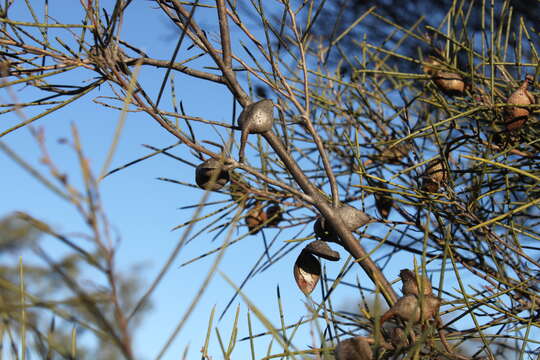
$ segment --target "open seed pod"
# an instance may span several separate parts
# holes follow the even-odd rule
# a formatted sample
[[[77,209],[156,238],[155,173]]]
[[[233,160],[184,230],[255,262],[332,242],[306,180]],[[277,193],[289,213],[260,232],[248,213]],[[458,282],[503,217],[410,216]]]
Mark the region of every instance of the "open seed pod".
[[[400,277],[403,283],[402,290],[403,295],[414,295],[418,296],[420,293],[419,285],[417,281],[417,278],[414,272],[408,269],[402,269],[400,272]],[[423,295],[427,296],[428,295],[432,295],[432,286],[430,281],[427,277],[423,275],[419,275],[419,277],[423,283],[422,282]]]
[[[317,284],[320,278],[321,274],[321,266],[319,261],[316,257],[309,253],[302,251],[296,261],[294,267],[294,277],[299,288],[305,295],[309,295],[313,291]]]
[[[283,214],[283,212],[280,206],[276,204],[273,204],[269,206],[265,209],[266,217],[269,221],[267,225],[267,226],[272,227],[274,227],[278,225],[283,219],[282,212]]]
[[[373,359],[373,353],[370,345],[366,339],[362,337],[352,337],[339,342],[335,349],[335,360],[369,360]]]
[[[432,79],[439,89],[449,96],[458,95],[462,94],[465,89],[465,83],[462,76],[459,74],[445,69],[439,60],[434,57],[430,56],[426,62],[423,68],[424,72],[432,76]]]
[[[441,186],[447,181],[448,175],[448,171],[446,170],[446,166],[444,162],[441,158],[437,158],[428,163],[426,170],[423,176],[423,190],[431,192],[437,192]]]
[[[353,231],[370,222],[371,218],[363,212],[349,205],[343,204],[337,210],[339,216],[341,216],[342,220],[350,231]],[[315,235],[325,241],[336,242],[340,243],[338,236],[334,229],[328,224],[324,217],[320,216],[314,224],[314,229]]]
[[[392,209],[394,201],[392,197],[389,193],[383,192],[375,192],[374,194],[375,200],[375,204],[378,211],[382,218],[387,219]],[[383,183],[376,183],[377,187],[386,189],[388,187]]]
[[[441,301],[438,297],[431,295],[422,296],[421,299],[414,295],[407,295],[400,298],[381,318],[381,326],[387,321],[392,318],[397,317],[404,321],[409,321],[416,323],[433,319],[438,312],[440,307]]]
[[[535,98],[528,90],[528,86],[533,84],[534,79],[531,75],[527,75],[524,81],[518,89],[511,94],[507,100],[507,104],[520,105],[531,105],[536,103]],[[504,118],[507,131],[515,130],[521,128],[527,120],[530,113],[528,109],[521,107],[507,107],[505,110]]]
[[[273,113],[273,102],[269,99],[265,99],[246,106],[238,118],[238,124],[242,130],[239,158],[240,162],[242,162],[244,157],[244,152],[248,134],[260,134],[271,130],[274,122]]]
[[[196,182],[199,187],[206,190],[212,190],[214,191],[219,190],[225,186],[230,179],[229,173],[224,164],[220,161],[214,158],[210,158],[197,166],[196,168],[195,177]]]
[[[330,261],[340,261],[340,254],[330,248],[326,242],[319,240],[315,240],[306,246],[303,250],[304,251],[320,257]]]
[[[263,210],[261,205],[257,205],[249,211],[246,217],[246,224],[251,234],[254,235],[258,233],[261,229],[263,224],[266,222],[267,218],[266,212]]]

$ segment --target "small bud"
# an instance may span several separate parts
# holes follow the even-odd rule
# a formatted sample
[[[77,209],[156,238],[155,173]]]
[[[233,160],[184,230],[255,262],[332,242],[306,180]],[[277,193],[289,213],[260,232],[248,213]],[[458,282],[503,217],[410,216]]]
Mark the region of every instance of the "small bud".
[[[340,254],[330,248],[326,242],[319,240],[315,240],[306,246],[303,251],[307,252],[325,259],[331,261],[340,261]]]
[[[210,158],[197,166],[195,175],[195,179],[198,186],[203,189],[216,191],[221,189],[230,180],[230,176],[223,163],[219,160],[213,159],[215,158]]]
[[[305,295],[309,295],[313,291],[317,284],[320,278],[321,274],[321,266],[319,260],[309,253],[302,251],[297,259],[295,263],[293,272],[297,285],[300,289]]]

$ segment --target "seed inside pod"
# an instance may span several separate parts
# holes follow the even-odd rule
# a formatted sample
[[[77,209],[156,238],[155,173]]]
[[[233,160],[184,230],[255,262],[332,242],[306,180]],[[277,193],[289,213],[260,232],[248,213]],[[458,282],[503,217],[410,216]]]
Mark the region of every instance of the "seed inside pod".
[[[414,272],[408,269],[402,269],[400,272],[400,277],[403,283],[402,290],[403,295],[414,295],[418,296],[420,292],[419,286],[418,285],[417,278]],[[423,295],[432,295],[432,286],[430,280],[426,276],[422,275],[418,277],[423,281],[422,287],[423,289]]]
[[[335,360],[369,360],[373,359],[373,353],[370,345],[366,339],[362,337],[356,337],[352,338],[349,338],[339,342],[335,349]]]
[[[424,296],[420,299],[414,295],[408,295],[400,298],[381,318],[381,326],[388,320],[392,318],[397,317],[404,321],[409,321],[416,323],[432,319],[438,313],[441,301],[438,297],[431,295]]]
[[[337,251],[332,250],[326,242],[319,240],[315,240],[306,246],[303,250],[304,251],[320,257],[330,261],[340,261],[340,255]]]
[[[341,218],[348,230],[353,231],[368,223],[372,220],[367,214],[349,205],[344,204],[337,209],[337,213]],[[314,224],[314,229],[315,235],[325,241],[335,242],[339,242],[339,238],[335,230],[327,222],[324,217],[320,216]]]
[[[282,217],[283,212],[280,206],[276,204],[274,204],[269,206],[266,210],[266,217],[269,221],[267,226],[273,227],[277,226],[282,220],[283,216]]]
[[[441,186],[445,183],[448,177],[448,173],[444,161],[439,158],[433,160],[429,162],[425,172],[423,176],[423,190],[431,192],[437,192]]]
[[[216,191],[221,189],[230,180],[230,176],[228,171],[225,166],[222,162],[214,158],[210,158],[197,166],[195,174],[195,179],[198,186],[203,189]]]
[[[238,118],[238,124],[242,130],[241,139],[239,157],[240,162],[243,162],[244,156],[244,152],[248,134],[260,134],[271,130],[274,122],[273,113],[273,102],[269,99],[265,99],[246,106]]]
[[[316,257],[309,253],[302,251],[297,259],[295,263],[293,272],[295,280],[297,285],[300,289],[305,295],[309,295],[313,291],[317,284],[320,278],[321,274],[321,266],[319,261]]]
[[[257,205],[249,211],[246,217],[246,224],[251,234],[254,235],[258,233],[261,229],[263,224],[266,222],[267,218],[266,214],[263,209],[261,205]]]
[[[505,110],[504,118],[507,131],[512,131],[521,128],[527,120],[530,113],[528,109],[521,107],[507,107]],[[520,105],[531,105],[536,103],[534,96],[528,91],[528,86],[533,84],[534,80],[533,76],[527,75],[524,81],[518,89],[511,94],[507,100],[507,104]]]

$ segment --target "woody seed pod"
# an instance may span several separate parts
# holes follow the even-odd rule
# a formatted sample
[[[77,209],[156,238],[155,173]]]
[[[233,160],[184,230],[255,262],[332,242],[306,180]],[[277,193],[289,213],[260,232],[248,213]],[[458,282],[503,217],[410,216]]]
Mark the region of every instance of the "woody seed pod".
[[[274,227],[276,226],[281,222],[283,218],[282,214],[282,210],[280,206],[276,204],[273,204],[268,207],[265,212],[266,212],[266,217],[269,221],[268,224],[269,227]]]
[[[423,184],[423,190],[431,192],[437,192],[441,186],[447,181],[448,173],[445,167],[445,163],[442,159],[438,158],[433,160],[429,162],[426,170],[423,176],[424,183]]]
[[[335,360],[369,360],[373,359],[373,353],[369,343],[365,338],[361,337],[353,337],[339,342],[335,349]]]
[[[402,290],[403,295],[414,295],[419,296],[420,291],[415,273],[413,271],[406,269],[402,269],[400,272],[400,277],[403,283]],[[430,280],[426,276],[423,275],[419,277],[422,281],[423,296],[432,295],[432,286]]]
[[[400,143],[397,145],[388,147],[381,151],[378,156],[379,160],[385,163],[399,165],[401,160],[406,157],[410,150],[410,146],[404,143]]]
[[[239,161],[243,163],[244,156],[244,152],[248,134],[259,134],[264,133],[272,129],[274,119],[273,116],[273,102],[269,99],[265,99],[246,106],[238,118],[238,124],[242,131],[239,157]]]
[[[521,128],[527,120],[530,113],[528,109],[521,107],[506,107],[504,118],[507,131],[515,130]],[[507,100],[507,104],[520,105],[528,105],[535,104],[535,98],[527,89],[529,85],[532,85],[534,79],[531,75],[527,75],[524,81],[518,89],[511,94]]]
[[[394,201],[391,195],[385,192],[375,192],[374,194],[375,200],[375,204],[378,211],[382,218],[387,219],[392,209]],[[376,183],[377,187],[386,189],[388,187],[383,183]]]
[[[408,295],[403,297],[401,297],[381,318],[381,325],[388,320],[392,318],[397,317],[404,321],[410,321],[414,323],[420,323],[418,322],[429,320],[435,317],[438,312],[441,302],[441,301],[438,297],[431,295],[422,296],[422,304],[420,299],[414,295]]]
[[[440,61],[433,57],[429,57],[424,66],[424,72],[432,76],[432,79],[442,92],[450,96],[459,95],[463,93],[465,89],[465,83],[461,75],[457,73],[443,69]]]
[[[326,242],[319,240],[315,240],[306,246],[303,251],[307,252],[325,259],[331,261],[340,261],[340,254],[330,248]]]
[[[337,208],[337,213],[341,218],[348,230],[353,231],[370,222],[371,218],[363,212],[349,205],[344,204]],[[319,217],[314,225],[314,231],[317,237],[318,237],[325,241],[335,242],[339,242],[338,236],[334,229],[328,224],[324,217]]]
[[[246,224],[251,234],[254,235],[258,233],[261,229],[261,226],[266,222],[267,218],[266,214],[260,205],[256,205],[253,209],[249,211],[246,217]]]
[[[313,291],[317,284],[320,278],[321,274],[321,266],[319,260],[309,253],[302,251],[297,259],[295,263],[293,272],[295,280],[297,285],[300,289],[305,295],[309,295]]]
[[[220,190],[230,180],[230,176],[228,171],[222,162],[213,158],[211,158],[196,166],[195,178],[196,182],[199,187],[206,190],[214,190],[212,191]]]

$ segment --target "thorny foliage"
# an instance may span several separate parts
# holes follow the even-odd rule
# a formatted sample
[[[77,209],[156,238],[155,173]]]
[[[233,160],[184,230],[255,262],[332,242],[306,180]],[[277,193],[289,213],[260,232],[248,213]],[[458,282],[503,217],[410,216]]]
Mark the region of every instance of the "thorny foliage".
[[[201,1],[157,0],[152,4],[179,29],[178,45],[169,59],[155,59],[122,38],[122,25],[132,1],[117,1],[113,8],[101,9],[94,1],[81,1],[83,16],[79,24],[44,23],[20,23],[6,15],[2,22],[2,87],[31,86],[47,94],[25,103],[6,104],[5,114],[23,109],[49,109],[0,132],[2,137],[108,85],[117,97],[95,100],[116,109],[142,112],[192,150],[198,164],[211,157],[221,163],[231,180],[221,191],[229,203],[215,212],[177,227],[184,227],[200,221],[220,235],[237,226],[246,231],[238,238],[228,238],[215,252],[270,226],[279,228],[282,240],[294,240],[267,250],[269,258],[253,267],[251,274],[271,265],[312,235],[312,224],[322,215],[338,242],[357,262],[346,262],[338,278],[321,282],[325,296],[313,306],[313,319],[321,316],[327,319],[321,348],[290,347],[283,328],[267,333],[283,347],[271,357],[316,354],[329,358],[338,339],[360,334],[374,354],[353,355],[349,358],[465,358],[457,348],[466,342],[475,344],[468,356],[494,358],[507,354],[533,358],[539,351],[538,335],[539,219],[539,130],[535,92],[525,78],[538,79],[538,34],[506,1],[495,7],[483,2],[454,2],[438,26],[404,28],[370,8],[347,27],[333,36],[312,36],[311,27],[321,20],[325,1],[242,3],[251,13],[240,12],[236,1]],[[272,99],[275,105],[273,130],[248,136],[246,163],[238,160],[240,133],[235,114],[229,124],[163,106],[163,90],[155,101],[136,76],[147,65],[162,70],[164,88],[174,71],[222,85],[242,107],[260,99]],[[381,329],[379,307],[365,300],[360,315],[341,312],[331,306],[333,288],[347,285],[346,274],[372,279],[374,287],[356,286],[363,299],[377,292],[392,306],[399,298],[383,271],[397,257],[413,268],[413,256],[420,260],[417,273],[429,273],[435,294],[443,299],[443,322],[422,321],[422,327],[397,321],[392,327],[406,331],[397,341],[390,337],[397,332],[387,325]],[[71,201],[92,229],[96,253],[89,253],[38,220],[21,213],[21,218],[69,245],[90,264],[106,274],[110,298],[118,299],[115,293],[114,246],[107,242],[108,224],[98,205],[97,179],[122,169],[93,177],[73,129],[74,149],[80,156],[86,189],[77,192],[46,156],[46,163],[61,187],[49,183],[51,189]],[[84,304],[93,317],[95,332],[108,334],[127,359],[134,358],[128,326],[131,317],[145,302],[162,277],[158,277],[133,311],[114,301],[114,324],[104,318],[90,297]],[[391,30],[396,43],[364,36],[345,52],[339,44],[353,30],[361,29],[365,18]],[[337,210],[340,204],[349,204],[370,214],[370,222],[353,232]],[[338,64],[350,69],[347,75],[327,61],[329,51],[340,54]],[[78,72],[81,82],[59,85],[65,72]],[[219,26],[219,36],[211,36],[204,26],[211,16]],[[284,213],[273,217],[261,210],[277,204]],[[519,87],[525,94],[525,103],[508,100]],[[84,291],[66,275],[67,286],[82,297]],[[411,42],[415,44],[415,55],[401,53],[400,48]],[[61,29],[60,37],[49,36],[53,24]],[[480,25],[472,31],[469,20],[481,18]],[[173,156],[167,147],[151,153]],[[316,284],[319,280],[316,268],[309,275]],[[220,143],[207,135],[217,129]],[[525,111],[517,120],[513,110]],[[170,268],[175,252],[162,271]],[[185,166],[194,165],[182,156]],[[231,357],[231,347],[222,356]]]

